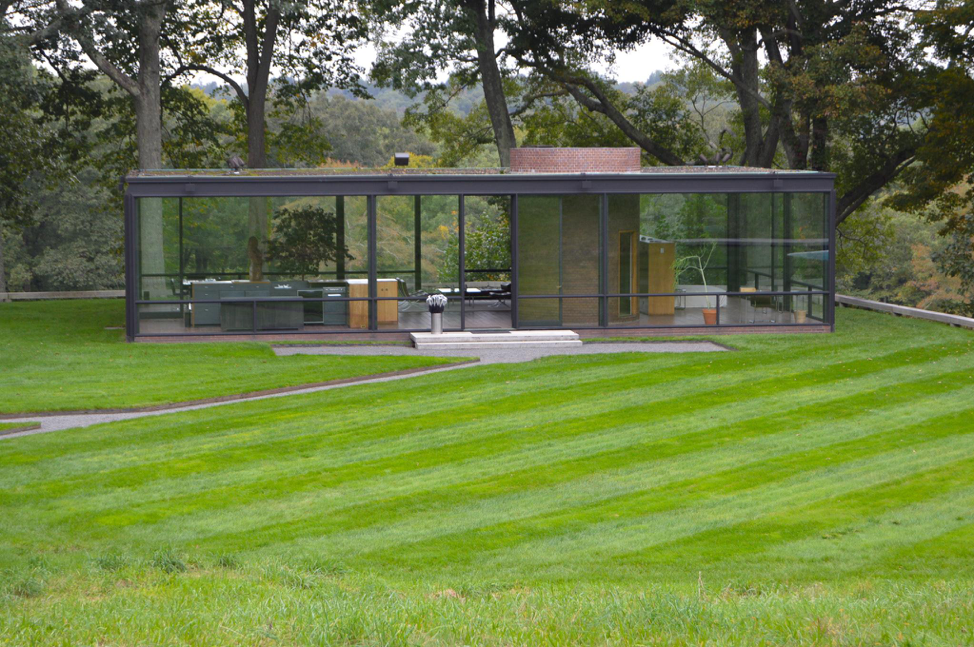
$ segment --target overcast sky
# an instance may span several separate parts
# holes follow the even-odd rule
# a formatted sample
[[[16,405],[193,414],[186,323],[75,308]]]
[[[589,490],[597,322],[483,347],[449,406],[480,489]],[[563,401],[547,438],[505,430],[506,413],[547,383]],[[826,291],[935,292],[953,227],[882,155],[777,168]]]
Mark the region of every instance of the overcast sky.
[[[645,82],[652,73],[657,70],[671,70],[676,66],[670,55],[671,50],[664,44],[658,41],[652,41],[632,51],[626,52],[620,52],[614,65],[611,69],[597,66],[598,71],[604,73],[620,82]],[[357,62],[366,71],[370,70],[376,55],[374,46],[368,45],[356,51],[355,58]],[[202,73],[193,77],[193,81],[199,83],[206,83],[215,82],[222,85],[223,81],[212,75]],[[241,78],[237,79],[244,83],[245,79]]]
[[[621,82],[644,82],[655,70],[671,70],[675,65],[670,56],[670,49],[660,41],[653,41],[632,51],[619,53],[615,64],[611,70],[599,68],[600,72],[606,73]],[[366,70],[370,69],[375,57],[375,49],[370,45],[358,50],[355,57],[357,62]]]

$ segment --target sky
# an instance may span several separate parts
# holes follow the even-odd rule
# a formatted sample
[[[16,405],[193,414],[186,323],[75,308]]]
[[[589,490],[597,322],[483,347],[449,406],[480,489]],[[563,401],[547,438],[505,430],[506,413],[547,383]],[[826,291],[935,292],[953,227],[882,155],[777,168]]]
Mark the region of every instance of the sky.
[[[651,41],[631,51],[618,53],[614,64],[610,69],[603,66],[595,66],[596,70],[613,78],[619,82],[645,82],[654,71],[661,70],[672,70],[676,65],[670,55],[671,49],[660,41]],[[371,45],[366,45],[358,49],[355,53],[355,60],[367,72],[376,58],[376,49]],[[209,74],[201,73],[192,78],[195,83],[205,83],[216,82],[222,84],[221,80]],[[244,81],[242,77],[238,80]]]
[[[596,66],[597,70],[610,76],[621,82],[644,82],[655,70],[672,70],[676,65],[670,57],[670,49],[660,41],[652,41],[631,51],[618,53],[614,66],[610,69],[603,67]],[[374,46],[368,45],[358,49],[355,55],[355,59],[364,69],[368,70],[374,61],[376,55]]]

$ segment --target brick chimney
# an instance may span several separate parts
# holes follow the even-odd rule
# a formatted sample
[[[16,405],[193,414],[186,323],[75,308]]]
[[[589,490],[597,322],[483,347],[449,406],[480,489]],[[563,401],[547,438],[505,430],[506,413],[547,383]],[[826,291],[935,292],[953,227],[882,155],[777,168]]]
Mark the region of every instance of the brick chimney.
[[[565,148],[543,147],[524,147],[511,149],[510,172],[529,173],[614,173],[639,172],[641,156],[639,147],[623,148]]]

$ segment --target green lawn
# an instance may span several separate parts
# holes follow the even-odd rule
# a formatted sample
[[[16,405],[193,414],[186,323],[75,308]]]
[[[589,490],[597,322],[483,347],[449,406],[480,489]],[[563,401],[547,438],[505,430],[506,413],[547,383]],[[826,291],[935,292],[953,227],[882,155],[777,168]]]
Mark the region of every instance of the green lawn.
[[[522,365],[488,365],[428,376],[0,441],[0,645],[383,645],[660,644],[971,645],[974,634],[974,333],[945,326],[841,309],[836,334],[724,337],[738,352],[676,355],[594,355],[546,359]]]
[[[24,422],[6,422],[0,421],[0,434],[6,431],[17,429],[23,429],[21,428],[32,426],[37,424],[36,421]]]
[[[437,364],[445,360],[417,357],[277,357],[266,343],[245,343],[125,344],[122,331],[105,329],[124,323],[124,304],[121,300],[0,303],[0,413],[112,408],[153,405],[256,391]]]

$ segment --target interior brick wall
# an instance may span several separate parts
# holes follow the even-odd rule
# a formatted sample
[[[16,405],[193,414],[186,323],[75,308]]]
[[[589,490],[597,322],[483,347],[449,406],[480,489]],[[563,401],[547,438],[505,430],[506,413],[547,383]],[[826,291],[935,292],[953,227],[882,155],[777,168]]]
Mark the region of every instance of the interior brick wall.
[[[567,295],[574,294],[597,294],[600,290],[599,281],[600,195],[567,195],[562,198],[562,293]],[[563,298],[562,303],[562,321],[564,326],[599,326],[600,298]]]
[[[640,149],[636,147],[626,148],[538,148],[526,147],[512,149],[510,168],[512,172],[559,173],[614,173],[639,172],[641,165]]]

